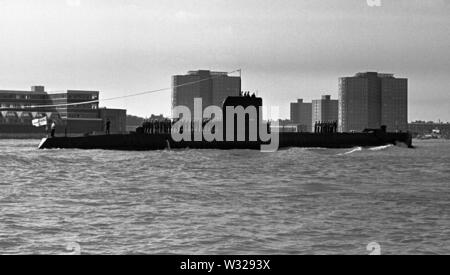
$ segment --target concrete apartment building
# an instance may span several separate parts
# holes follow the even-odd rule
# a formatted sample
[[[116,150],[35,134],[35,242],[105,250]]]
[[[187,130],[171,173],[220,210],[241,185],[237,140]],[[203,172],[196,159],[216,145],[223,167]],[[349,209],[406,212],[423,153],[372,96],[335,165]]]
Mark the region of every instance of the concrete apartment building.
[[[358,132],[368,128],[379,128],[383,125],[387,126],[388,131],[408,131],[408,80],[404,78],[396,78],[391,74],[382,74],[375,72],[367,72],[365,73],[358,73],[352,77],[344,77],[339,79],[339,109],[338,113],[339,121],[339,131],[344,132],[356,131]]]
[[[339,100],[332,100],[330,95],[324,95],[321,99],[312,101],[312,130],[313,132],[315,123],[320,122],[338,122],[338,116]]]
[[[51,93],[47,93],[44,86],[34,86],[28,91],[6,90],[0,90],[0,137],[42,137],[45,133],[45,127],[32,127],[32,119],[45,117],[49,120],[55,121],[57,128],[57,134],[77,135],[81,134],[104,131],[104,124],[108,118],[111,122],[111,132],[126,132],[126,110],[100,108],[98,103],[99,95],[99,91],[89,91],[69,90]],[[82,105],[71,105],[69,104],[88,102],[90,102]]]
[[[300,132],[310,132],[313,130],[312,119],[312,103],[307,103],[303,102],[303,99],[298,99],[296,103],[291,103],[290,108],[290,117],[292,124],[297,125],[297,131]]]
[[[230,96],[239,96],[241,92],[241,77],[235,76],[230,76],[224,72],[216,72],[205,70],[200,70],[196,71],[190,71],[185,75],[176,75],[172,77],[172,108],[179,106],[187,106],[191,111],[193,116],[194,108],[194,98],[202,98],[203,108],[214,105],[221,107],[225,99]]]

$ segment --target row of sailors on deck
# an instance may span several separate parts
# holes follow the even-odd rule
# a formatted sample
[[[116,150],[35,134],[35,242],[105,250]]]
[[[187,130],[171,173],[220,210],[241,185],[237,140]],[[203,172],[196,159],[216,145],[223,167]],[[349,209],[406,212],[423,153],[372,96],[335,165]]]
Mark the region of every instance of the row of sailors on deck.
[[[256,94],[255,93],[251,94],[249,93],[251,92],[245,92],[241,91],[240,96],[243,97],[250,97],[255,98],[256,96]]]
[[[165,119],[163,120],[148,120],[143,123],[142,127],[142,131],[147,134],[171,134],[172,122],[170,119]]]
[[[320,121],[315,123],[315,133],[336,133],[338,128],[338,124],[337,121],[329,122],[322,122]]]

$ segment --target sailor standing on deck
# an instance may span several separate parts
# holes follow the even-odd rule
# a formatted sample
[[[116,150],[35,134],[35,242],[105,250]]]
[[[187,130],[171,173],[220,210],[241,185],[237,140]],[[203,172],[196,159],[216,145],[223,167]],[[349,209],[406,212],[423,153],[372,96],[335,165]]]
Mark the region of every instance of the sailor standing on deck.
[[[56,129],[56,125],[54,121],[52,121],[51,128],[51,137],[54,138],[55,136]]]
[[[111,122],[108,118],[107,120],[106,125],[106,134],[109,135],[110,135],[110,130]]]

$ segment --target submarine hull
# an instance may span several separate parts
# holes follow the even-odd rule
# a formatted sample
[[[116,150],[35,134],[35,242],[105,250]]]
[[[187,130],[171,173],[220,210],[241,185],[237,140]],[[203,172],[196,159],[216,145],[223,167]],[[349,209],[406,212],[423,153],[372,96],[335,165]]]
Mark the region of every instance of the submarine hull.
[[[173,140],[170,134],[149,134],[133,133],[135,134],[117,135],[105,135],[74,137],[66,137],[44,138],[39,145],[39,149],[90,149],[113,150],[145,151],[150,150],[181,149],[220,149],[224,150],[231,149],[243,149],[260,150],[263,142],[225,142],[217,141],[213,142],[199,141],[193,141],[189,142],[185,141],[177,142]],[[380,134],[366,133],[280,133],[279,138],[279,148],[299,147],[306,148],[310,147],[325,148],[350,148],[359,146],[363,147],[382,146],[391,144],[396,145],[401,144],[411,148],[412,146],[412,136],[408,133],[386,133]]]

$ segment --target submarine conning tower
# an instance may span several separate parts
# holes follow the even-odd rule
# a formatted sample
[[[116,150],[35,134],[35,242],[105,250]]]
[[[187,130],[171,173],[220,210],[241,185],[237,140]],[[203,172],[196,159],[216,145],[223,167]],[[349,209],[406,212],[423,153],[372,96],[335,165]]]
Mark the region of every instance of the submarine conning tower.
[[[228,97],[224,100],[222,108],[223,114],[223,128],[224,140],[231,141],[243,141],[247,142],[256,141],[260,141],[259,129],[262,118],[260,118],[260,108],[263,102],[262,98],[257,97],[253,94],[251,97],[249,93],[245,93],[240,96],[234,96]],[[229,127],[229,121],[231,117],[234,120],[233,127]],[[242,135],[244,135],[244,140],[242,140]]]

